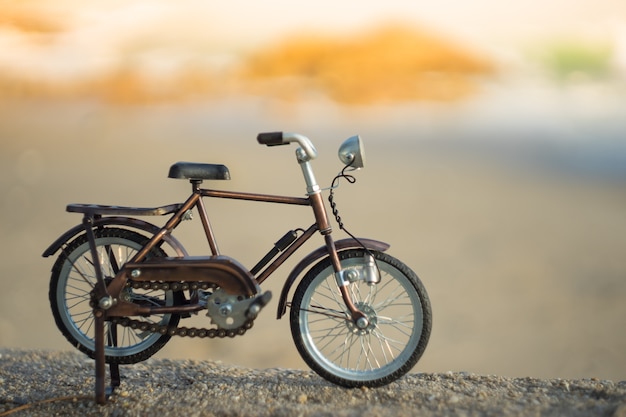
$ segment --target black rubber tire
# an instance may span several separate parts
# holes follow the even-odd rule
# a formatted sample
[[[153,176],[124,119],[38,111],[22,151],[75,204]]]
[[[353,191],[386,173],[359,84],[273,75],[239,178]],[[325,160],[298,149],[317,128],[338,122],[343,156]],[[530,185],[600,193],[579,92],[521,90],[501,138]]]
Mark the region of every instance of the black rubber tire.
[[[430,335],[432,323],[432,313],[429,298],[423,285],[415,273],[402,262],[385,253],[372,251],[382,277],[380,284],[369,285],[361,280],[349,284],[353,301],[362,311],[369,310],[370,326],[364,331],[355,327],[341,297],[330,259],[324,258],[309,270],[296,289],[291,305],[290,324],[293,339],[301,356],[311,369],[332,383],[349,388],[382,386],[394,381],[410,371],[421,357],[426,348]],[[363,263],[364,250],[352,249],[338,253],[343,268],[357,267]],[[389,299],[376,303],[378,296],[383,297],[390,291]],[[385,315],[403,312],[395,318]],[[405,342],[395,339],[406,339],[406,345],[402,346]],[[357,352],[357,358],[350,356]],[[365,365],[361,365],[361,355]]]
[[[95,354],[95,346],[93,330],[94,324],[92,309],[89,305],[91,288],[96,281],[87,237],[84,233],[77,237],[64,248],[53,266],[49,290],[49,299],[53,315],[57,326],[66,339],[75,347],[93,359]],[[110,279],[124,262],[128,261],[131,256],[148,241],[147,237],[131,230],[111,227],[94,229],[96,244],[100,251],[100,258],[104,252],[108,255],[108,262],[103,260],[105,279]],[[130,364],[146,360],[162,348],[171,339],[170,335],[148,334],[125,327],[117,326],[117,331],[125,332],[117,340],[128,345],[114,347],[109,345],[106,337],[105,358],[107,363]],[[128,290],[127,296],[139,302],[160,303],[175,305],[185,301],[182,292],[158,291],[143,293],[133,290]],[[159,316],[158,324],[176,326],[181,318],[175,313]],[[163,257],[167,254],[157,246],[148,254],[147,258]],[[114,324],[105,321],[105,331],[109,332]]]

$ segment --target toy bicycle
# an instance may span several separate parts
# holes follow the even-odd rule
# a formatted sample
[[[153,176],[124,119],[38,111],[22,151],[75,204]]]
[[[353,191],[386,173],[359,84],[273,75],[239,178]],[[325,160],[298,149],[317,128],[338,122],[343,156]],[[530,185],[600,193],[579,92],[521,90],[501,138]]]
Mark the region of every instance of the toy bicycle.
[[[328,381],[346,387],[376,387],[392,382],[408,372],[417,362],[425,350],[431,331],[431,305],[423,284],[410,268],[385,252],[390,245],[371,239],[353,237],[343,225],[333,198],[339,179],[354,182],[354,176],[347,174],[364,166],[363,142],[359,136],[350,137],[339,148],[339,158],[345,166],[332,182],[328,198],[337,224],[351,237],[335,241],[320,187],[316,181],[311,163],[317,156],[316,148],[307,137],[296,133],[271,132],[258,134],[258,143],[269,146],[297,143],[296,156],[306,182],[306,197],[293,197],[215,190],[201,188],[202,181],[231,179],[228,167],[217,164],[178,162],[170,167],[169,178],[184,179],[191,183],[192,194],[182,203],[149,208],[80,204],[68,204],[67,211],[83,214],[83,222],[61,235],[43,254],[44,258],[60,252],[52,269],[49,297],[56,325],[71,344],[95,360],[95,401],[101,405],[120,383],[119,365],[137,363],[150,357],[165,345],[172,336],[220,338],[244,335],[271,298],[270,292],[263,292],[260,285],[317,232],[324,238],[324,245],[303,257],[287,276],[278,300],[277,319],[281,318],[290,307],[290,328],[297,350],[310,368]],[[236,260],[219,252],[204,201],[208,197],[312,207],[315,220],[311,226],[288,231],[250,271]],[[209,256],[190,256],[172,233],[182,221],[191,219],[194,207],[200,219],[211,251]],[[179,321],[201,312],[208,316],[206,328],[182,327]],[[136,217],[167,215],[168,219],[162,227]],[[110,366],[110,387],[105,387],[106,363]],[[301,278],[292,298],[288,300],[290,289]]]

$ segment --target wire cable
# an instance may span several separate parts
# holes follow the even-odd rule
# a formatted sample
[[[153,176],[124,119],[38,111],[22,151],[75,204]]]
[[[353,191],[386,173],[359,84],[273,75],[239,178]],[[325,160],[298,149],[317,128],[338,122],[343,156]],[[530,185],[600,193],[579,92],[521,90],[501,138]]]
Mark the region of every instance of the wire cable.
[[[334,200],[334,189],[339,187],[339,179],[343,178],[351,184],[356,183],[356,178],[352,175],[346,173],[346,169],[347,171],[355,161],[353,160],[343,168],[339,174],[334,178],[331,184],[328,198],[332,212],[339,227],[343,231],[358,243],[368,255],[374,259],[374,263],[378,272],[379,278],[381,275],[376,259],[370,250],[356,237],[349,231],[348,231],[343,223],[336,204]]]

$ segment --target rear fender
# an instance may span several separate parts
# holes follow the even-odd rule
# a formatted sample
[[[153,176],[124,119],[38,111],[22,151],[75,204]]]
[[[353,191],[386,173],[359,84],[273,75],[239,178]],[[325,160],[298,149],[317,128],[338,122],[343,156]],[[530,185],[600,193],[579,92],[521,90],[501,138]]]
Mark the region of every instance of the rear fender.
[[[94,228],[106,226],[120,226],[145,232],[150,235],[154,235],[162,229],[155,225],[139,219],[126,217],[111,216],[95,219],[93,223]],[[41,256],[46,257],[53,255],[67,243],[80,233],[85,231],[84,225],[80,224],[70,229],[53,242],[44,252]],[[162,238],[176,253],[179,256],[188,256],[187,252],[181,243],[175,238],[168,233]]]
[[[309,254],[298,263],[290,273],[285,282],[282,289],[278,305],[277,314],[277,319],[281,319],[286,311],[287,298],[291,288],[300,274],[311,265],[324,257],[328,256],[326,245],[315,250]],[[357,241],[351,238],[336,241],[335,246],[337,251],[341,251],[347,249],[356,249],[365,247],[369,250],[384,252],[391,246],[389,244],[371,239],[361,238]]]

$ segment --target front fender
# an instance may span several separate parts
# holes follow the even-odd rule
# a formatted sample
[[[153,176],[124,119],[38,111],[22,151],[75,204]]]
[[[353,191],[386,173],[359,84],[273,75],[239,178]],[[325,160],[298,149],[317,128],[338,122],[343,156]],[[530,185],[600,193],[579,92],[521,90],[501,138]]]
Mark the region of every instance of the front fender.
[[[139,219],[126,217],[112,216],[108,217],[104,217],[94,220],[93,227],[112,226],[121,226],[133,229],[137,229],[153,235],[159,232],[162,229],[151,223]],[[46,249],[42,255],[44,257],[48,257],[54,254],[66,243],[85,230],[83,225],[81,224],[68,230],[58,238]],[[181,243],[174,237],[167,233],[163,238],[168,244],[176,252],[178,256],[188,256],[187,252]]]
[[[283,286],[280,297],[277,310],[277,319],[281,319],[286,311],[286,304],[288,295],[292,286],[300,274],[313,263],[328,255],[327,246],[323,246],[310,253],[298,263],[290,273]],[[359,241],[351,238],[335,241],[335,246],[337,251],[356,248],[361,248],[364,246],[369,250],[384,252],[391,246],[387,243],[375,240],[363,238],[359,238]]]

